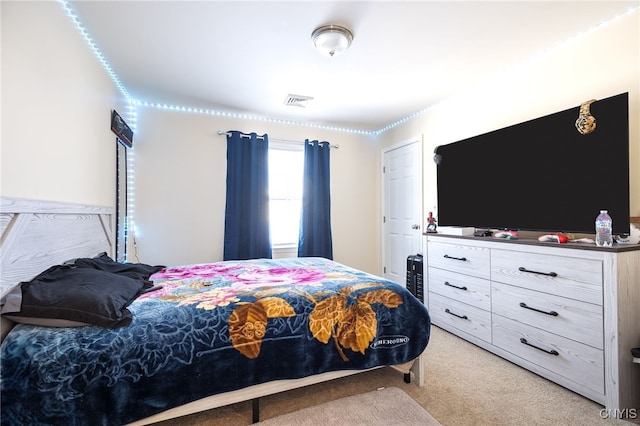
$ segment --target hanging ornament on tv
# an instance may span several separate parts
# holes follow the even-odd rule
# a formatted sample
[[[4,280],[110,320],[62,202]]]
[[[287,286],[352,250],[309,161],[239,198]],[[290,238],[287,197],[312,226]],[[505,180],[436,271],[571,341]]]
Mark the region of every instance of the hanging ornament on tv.
[[[591,133],[596,129],[596,120],[594,116],[590,112],[590,105],[597,101],[594,99],[581,103],[580,109],[579,116],[575,124],[576,127],[579,132],[584,135]]]

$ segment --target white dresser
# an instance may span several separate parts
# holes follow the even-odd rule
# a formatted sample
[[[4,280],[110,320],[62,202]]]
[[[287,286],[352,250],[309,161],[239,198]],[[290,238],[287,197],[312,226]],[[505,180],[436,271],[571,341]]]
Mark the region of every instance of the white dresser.
[[[609,249],[573,244],[541,243],[535,240],[503,240],[490,237],[461,237],[427,234],[426,283],[428,291],[428,304],[433,324],[446,330],[603,405],[608,409],[640,409],[640,365],[634,364],[631,349],[640,346],[640,246],[623,246]]]

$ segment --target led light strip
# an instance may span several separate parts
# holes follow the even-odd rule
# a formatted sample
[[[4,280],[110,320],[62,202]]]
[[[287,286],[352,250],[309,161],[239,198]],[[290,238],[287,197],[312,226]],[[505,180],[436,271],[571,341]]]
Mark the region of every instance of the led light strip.
[[[625,11],[582,32],[539,53],[529,57],[503,71],[504,72],[510,71],[517,68],[525,65],[528,63],[568,45],[576,40],[592,33],[628,15],[632,14],[640,9],[640,4],[629,8]],[[447,99],[437,102],[430,106],[411,114],[388,125],[376,131],[370,133],[377,135],[415,118],[433,108],[447,101]],[[490,78],[496,78],[497,73],[490,76]]]
[[[57,0],[61,5],[87,43],[90,47],[94,54],[103,66],[118,88],[128,101],[132,100],[127,90],[122,83],[109,64],[106,59],[93,40],[84,26],[83,26],[78,17],[70,5],[66,0]]]
[[[61,5],[63,9],[72,21],[77,29],[91,49],[93,53],[104,68],[128,103],[125,114],[127,123],[135,133],[137,125],[137,113],[134,102],[127,90],[83,25],[80,21],[77,15],[69,3],[65,0],[57,0]],[[135,223],[134,219],[135,205],[135,179],[134,175],[135,151],[133,148],[128,148],[127,159],[127,209],[124,226],[125,242],[130,232],[133,236],[135,244]],[[125,257],[124,262],[128,261]]]
[[[355,129],[298,121],[260,116],[248,114],[214,110],[201,108],[196,108],[166,104],[135,100],[133,103],[137,106],[149,107],[158,109],[182,112],[200,114],[237,119],[260,121],[279,124],[316,128],[349,133],[362,134],[376,134],[375,131]]]
[[[126,111],[127,122],[135,132],[138,120],[137,107],[148,107],[166,110],[200,114],[246,120],[264,121],[270,123],[298,126],[355,134],[377,136],[419,116],[446,101],[441,101],[404,117],[378,130],[370,130],[352,129],[343,127],[266,117],[200,108],[195,108],[141,101],[132,98],[95,43],[67,0],[57,0],[65,11],[89,46],[129,104]],[[135,151],[132,147],[129,151],[127,174],[127,222],[125,226],[125,235],[131,232],[135,246],[136,228],[134,220],[135,204],[135,186],[134,165]],[[509,68],[509,70],[514,69],[564,46],[611,23],[637,11],[640,5],[630,8],[626,11],[584,31]]]
[[[224,117],[262,121],[279,124],[316,128],[334,131],[376,136],[415,118],[441,103],[439,102],[402,118],[378,130],[367,130],[355,129],[282,119],[264,117],[252,115],[198,108],[170,105],[152,102],[133,100],[98,48],[66,0],[58,0],[71,18],[76,26],[125,97],[135,106],[142,106],[175,111],[203,114]],[[508,69],[513,69],[539,57],[556,50],[619,19],[635,12],[639,9],[639,5],[630,8],[626,11],[617,15],[578,34],[515,65]],[[136,116],[134,109],[132,115]]]
[[[238,119],[261,121],[278,124],[307,127],[347,133],[376,136],[411,120],[446,101],[441,101],[402,118],[378,130],[364,130],[282,119],[199,108],[170,105],[136,100],[132,98],[125,87],[83,25],[67,0],[57,0],[70,18],[93,52],[96,57],[105,69],[128,103],[126,112],[127,122],[135,133],[137,126],[137,107],[141,106],[167,110],[201,114]],[[135,182],[134,177],[135,151],[132,147],[128,152],[127,171],[127,214],[124,233],[126,238],[129,233],[133,236],[134,246],[137,232],[134,219],[135,207]],[[630,8],[626,11],[588,29],[554,46],[528,58],[509,68],[506,72],[552,52],[569,44],[574,41],[637,11],[640,7],[640,5]]]
[[[376,136],[411,120],[446,101],[441,101],[397,120],[378,130],[364,130],[282,119],[208,109],[187,107],[135,100],[131,96],[81,22],[68,1],[64,0],[57,0],[70,18],[95,55],[124,97],[128,103],[126,112],[127,122],[135,133],[137,126],[137,107],[148,107],[166,110],[200,114],[237,119],[253,120],[279,124],[305,127],[356,134]],[[135,207],[135,178],[134,173],[135,151],[132,147],[128,152],[127,171],[127,216],[125,222],[125,236],[132,235],[135,248],[137,231],[134,219]],[[504,71],[509,71],[561,48],[609,24],[635,12],[640,8],[639,5],[630,8],[626,11],[588,29],[554,46],[526,59]]]
[[[125,241],[128,241],[128,235],[132,235],[133,239],[134,247],[136,246],[137,228],[134,220],[135,214],[135,203],[136,199],[135,188],[135,175],[134,171],[135,157],[135,149],[132,147],[128,148],[127,157],[127,212],[125,220],[125,227],[124,231],[125,237]],[[134,102],[130,100],[127,106],[126,115],[131,128],[134,132],[134,135],[137,127],[137,111]],[[125,262],[128,261],[129,250],[125,250]]]
[[[350,133],[376,136],[386,131],[396,127],[421,115],[430,109],[440,104],[440,102],[420,110],[389,124],[378,130],[363,130],[290,120],[264,117],[252,115],[206,109],[163,104],[152,102],[133,100],[87,32],[66,0],[58,0],[71,18],[76,26],[125,97],[135,106],[142,106],[175,111],[194,113],[239,119],[244,119],[296,126],[315,128]],[[513,69],[536,58],[554,51],[623,17],[637,11],[640,6],[634,6],[610,19],[594,26],[585,31],[574,36],[519,63],[509,69]],[[131,114],[135,117],[135,108]]]

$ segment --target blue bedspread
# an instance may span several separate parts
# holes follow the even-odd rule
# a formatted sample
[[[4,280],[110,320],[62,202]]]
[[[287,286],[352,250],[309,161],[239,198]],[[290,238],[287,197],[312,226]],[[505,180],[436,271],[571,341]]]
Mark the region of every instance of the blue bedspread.
[[[150,277],[160,289],[142,295],[129,306],[134,319],[129,326],[113,329],[96,327],[58,328],[18,325],[9,333],[1,347],[1,425],[118,425],[125,424],[204,397],[278,379],[293,379],[334,370],[361,369],[405,363],[418,357],[427,345],[430,333],[430,319],[426,308],[402,286],[319,257],[294,259],[233,261],[166,269]]]

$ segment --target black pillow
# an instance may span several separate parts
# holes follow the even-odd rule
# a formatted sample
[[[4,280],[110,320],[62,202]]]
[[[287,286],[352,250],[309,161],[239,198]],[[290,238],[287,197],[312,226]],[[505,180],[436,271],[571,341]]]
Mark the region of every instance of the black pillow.
[[[21,310],[6,316],[18,322],[47,325],[43,319],[52,319],[50,325],[94,325],[111,328],[126,326],[131,323],[132,317],[127,307],[140,293],[145,285],[144,281],[109,272],[91,268],[79,268],[72,265],[57,265],[48,269],[29,282],[21,282],[22,299]]]
[[[166,266],[155,266],[139,263],[125,263],[117,262],[110,258],[105,251],[98,256],[91,258],[81,258],[75,259],[74,264],[79,267],[96,269],[114,273],[136,279],[147,281],[152,274],[162,270]]]

